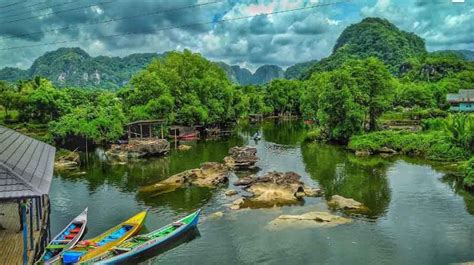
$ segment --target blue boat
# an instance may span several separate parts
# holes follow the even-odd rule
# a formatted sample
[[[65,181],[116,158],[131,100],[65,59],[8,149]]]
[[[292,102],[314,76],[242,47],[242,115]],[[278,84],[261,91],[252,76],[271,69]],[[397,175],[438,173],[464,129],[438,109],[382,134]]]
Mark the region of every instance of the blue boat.
[[[176,239],[181,235],[197,226],[201,210],[201,209],[179,220],[147,234],[136,236],[128,240],[113,248],[103,255],[92,261],[96,264],[116,264],[125,262],[138,257],[151,249],[156,249]]]

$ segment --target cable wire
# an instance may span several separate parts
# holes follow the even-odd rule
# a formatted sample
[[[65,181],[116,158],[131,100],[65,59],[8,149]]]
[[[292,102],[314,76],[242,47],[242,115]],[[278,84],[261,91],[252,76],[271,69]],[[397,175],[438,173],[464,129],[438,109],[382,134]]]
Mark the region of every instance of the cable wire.
[[[16,5],[23,3],[23,2],[22,3],[21,1],[12,3],[2,6],[0,6],[0,9],[5,8]]]
[[[15,38],[40,34],[68,29],[81,28],[92,25],[102,24],[131,19],[138,18],[155,15],[163,13],[172,12],[183,10],[190,8],[195,8],[213,4],[224,2],[224,0],[220,0],[216,1],[197,4],[164,10],[160,10],[144,13],[123,17],[94,22],[84,23],[80,26],[74,25],[76,26],[69,26],[51,29],[49,30],[32,32],[10,36],[4,37],[0,37],[0,39],[6,39]]]
[[[115,1],[109,1],[107,2],[102,2],[91,5],[81,6],[69,9],[62,10],[48,13],[40,15],[33,16],[19,19],[8,21],[3,22],[5,21],[0,22],[0,25],[2,25],[20,21],[28,20],[30,19],[42,17],[57,14],[64,13],[77,10],[103,5],[112,3]],[[70,3],[72,2],[67,2]]]
[[[175,26],[165,27],[156,30],[141,32],[131,32],[106,35],[90,38],[80,39],[76,39],[60,41],[56,41],[47,43],[28,45],[8,47],[0,49],[0,51],[21,49],[34,47],[47,46],[57,44],[63,44],[76,42],[81,41],[93,40],[109,38],[139,34],[148,34],[175,29],[186,28],[190,27],[207,25],[212,24],[222,23],[247,19],[256,17],[274,15],[292,12],[298,11],[307,10],[319,7],[330,6],[343,3],[347,3],[352,0],[345,0],[343,1],[338,1],[330,3],[319,4],[298,8],[284,10],[265,13],[255,15],[251,15],[226,19],[221,19],[219,20],[202,22]]]

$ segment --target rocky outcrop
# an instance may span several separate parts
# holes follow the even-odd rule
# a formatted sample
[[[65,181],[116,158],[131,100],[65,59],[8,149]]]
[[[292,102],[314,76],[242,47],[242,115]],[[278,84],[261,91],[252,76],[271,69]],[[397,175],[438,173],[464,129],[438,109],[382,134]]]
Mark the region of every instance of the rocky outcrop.
[[[187,151],[191,149],[192,147],[188,145],[186,145],[182,144],[178,146],[178,150],[183,151]]]
[[[234,146],[236,147],[232,147],[229,151],[229,156],[225,157],[224,160],[225,163],[229,168],[238,169],[252,168],[256,165],[254,164],[259,160],[257,156],[256,157],[257,149],[252,147],[242,147]]]
[[[245,198],[243,203],[239,204],[240,207],[266,207],[276,205],[283,205],[296,203],[304,197],[313,197],[322,195],[322,191],[319,189],[308,187],[300,180],[301,176],[293,172],[288,172],[284,173],[280,172],[270,172],[265,175],[260,177],[252,176],[245,177],[240,179],[233,184],[236,186],[241,186],[245,191],[250,193],[252,195],[246,198]]]
[[[299,215],[282,215],[275,219],[269,223],[269,228],[273,229],[278,228],[289,227],[287,226],[303,228],[308,227],[332,227],[343,224],[349,223],[353,220],[347,218],[331,214],[332,213],[315,211],[314,212],[310,212]]]
[[[78,152],[71,152],[67,151],[67,152],[62,151],[63,154],[58,156],[55,161],[54,166],[55,170],[61,171],[72,170],[78,168],[80,164],[80,156]]]
[[[334,209],[341,210],[353,213],[365,213],[369,210],[365,205],[350,198],[346,198],[339,195],[333,195],[329,201],[328,202],[328,206]]]
[[[187,184],[191,184],[203,187],[215,187],[228,181],[228,176],[229,172],[227,167],[221,163],[211,162],[207,162],[202,164],[200,168],[187,170],[172,176],[164,180],[154,184],[140,188],[140,192],[152,192],[156,195],[165,193],[173,191]]]
[[[140,140],[130,140],[128,144],[124,144],[112,145],[110,149],[106,153],[107,156],[116,159],[123,161],[132,158],[141,158],[153,156],[158,156],[167,154],[170,150],[170,146],[169,142],[165,139],[142,139]]]

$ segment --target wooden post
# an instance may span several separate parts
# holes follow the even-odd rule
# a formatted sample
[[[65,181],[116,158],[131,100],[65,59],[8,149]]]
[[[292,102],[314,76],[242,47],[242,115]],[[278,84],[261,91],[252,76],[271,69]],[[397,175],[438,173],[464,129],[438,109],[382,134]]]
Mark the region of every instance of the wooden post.
[[[140,140],[143,136],[143,127],[141,123],[140,126]]]
[[[86,154],[86,162],[88,165],[88,139],[86,135],[85,140]]]
[[[33,208],[32,201],[30,198],[29,203],[29,223],[30,241],[30,250],[33,250],[34,246],[33,229]]]
[[[152,125],[149,125],[149,138],[152,138]]]
[[[174,131],[174,137],[175,135],[174,139],[175,137],[174,141],[175,139],[175,149],[177,149],[177,130]]]
[[[33,199],[35,203],[36,220],[36,231],[39,231],[40,225],[40,215],[39,210],[40,212],[39,208],[40,210],[39,203],[39,199],[38,197]]]
[[[164,139],[163,124],[163,123],[161,123],[161,139]]]
[[[23,236],[23,264],[26,265],[28,264],[28,235],[26,217],[26,205],[23,204],[22,200],[20,200],[21,215],[21,219],[23,231],[22,230]]]
[[[127,127],[128,136],[128,140],[130,140],[131,136],[130,126]]]

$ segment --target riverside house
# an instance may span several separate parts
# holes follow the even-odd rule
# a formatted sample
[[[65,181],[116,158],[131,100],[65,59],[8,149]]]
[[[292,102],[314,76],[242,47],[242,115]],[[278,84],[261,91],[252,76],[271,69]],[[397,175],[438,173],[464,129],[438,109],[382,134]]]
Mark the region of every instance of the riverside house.
[[[451,111],[470,112],[474,112],[474,89],[462,89],[457,93],[451,93],[447,95],[447,100],[450,105],[451,105],[450,109]]]

